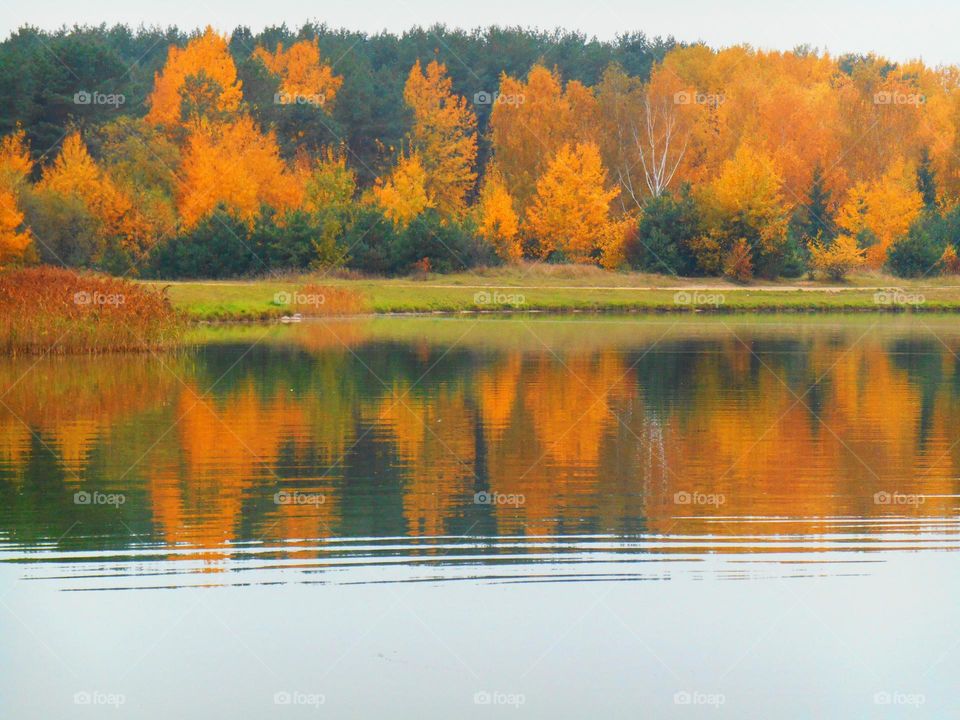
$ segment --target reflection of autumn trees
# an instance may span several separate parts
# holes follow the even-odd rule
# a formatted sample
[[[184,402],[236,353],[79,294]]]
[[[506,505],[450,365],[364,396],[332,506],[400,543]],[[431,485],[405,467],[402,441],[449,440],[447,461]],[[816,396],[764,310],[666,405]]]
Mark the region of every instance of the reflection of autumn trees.
[[[328,331],[312,328],[302,344],[275,343],[252,349],[223,345],[161,363],[143,357],[47,360],[14,384],[25,368],[14,361],[0,366],[8,409],[0,406],[0,491],[50,479],[31,475],[31,456],[41,451],[30,430],[50,445],[66,488],[92,482],[125,489],[133,499],[126,512],[143,512],[162,541],[219,548],[236,541],[306,540],[394,527],[414,535],[460,534],[470,528],[500,533],[614,532],[703,533],[702,516],[738,518],[709,525],[709,532],[731,534],[806,531],[834,517],[932,516],[953,515],[955,487],[960,451],[953,447],[960,410],[960,364],[950,350],[928,336],[881,338],[845,330],[786,335],[721,333],[710,337],[681,336],[604,350],[541,346],[484,352],[420,343],[382,342],[338,328],[339,337],[327,342],[318,337]],[[893,507],[875,503],[873,494],[884,491],[927,496],[923,505]],[[479,490],[525,497],[520,507],[473,504]],[[723,495],[722,507],[676,505],[677,492]],[[322,496],[323,502],[305,505],[274,503],[278,489]],[[802,529],[759,520],[772,517],[814,519]]]
[[[0,407],[0,463],[16,468],[26,461],[34,435],[56,455],[70,481],[83,472],[98,441],[109,436],[115,426],[163,402],[176,382],[175,373],[187,373],[189,364],[182,360],[168,360],[166,365],[147,357],[131,356],[106,356],[94,358],[48,358],[32,367],[33,362],[20,362],[7,359],[0,363],[0,385],[3,403]]]

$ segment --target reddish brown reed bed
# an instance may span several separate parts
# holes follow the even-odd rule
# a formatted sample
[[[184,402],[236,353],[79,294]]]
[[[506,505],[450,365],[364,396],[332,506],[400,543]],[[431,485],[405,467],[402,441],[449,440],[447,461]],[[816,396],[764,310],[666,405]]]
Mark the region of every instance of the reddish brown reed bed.
[[[292,301],[295,311],[307,316],[350,315],[365,312],[365,303],[361,293],[347,288],[312,284],[308,284],[297,290]]]
[[[44,266],[0,273],[0,354],[87,353],[154,350],[177,345],[184,326],[181,316],[173,310],[163,293],[129,281],[97,274],[84,273]]]

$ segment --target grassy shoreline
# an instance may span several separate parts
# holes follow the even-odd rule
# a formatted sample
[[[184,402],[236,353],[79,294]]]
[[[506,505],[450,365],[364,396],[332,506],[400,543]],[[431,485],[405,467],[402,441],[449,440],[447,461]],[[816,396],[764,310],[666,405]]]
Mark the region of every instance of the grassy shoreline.
[[[421,279],[351,279],[297,276],[268,279],[217,281],[156,281],[148,284],[164,288],[174,307],[194,321],[217,322],[274,320],[295,311],[281,300],[310,284],[351,290],[359,296],[363,314],[534,312],[553,313],[860,313],[960,313],[960,281],[953,277],[910,281],[876,273],[856,275],[844,284],[797,281],[758,282],[750,285],[739,285],[716,278],[679,278],[631,273],[611,273],[598,270],[560,267],[537,269],[510,268],[452,275],[434,275]],[[322,305],[298,309],[306,316],[328,314]]]

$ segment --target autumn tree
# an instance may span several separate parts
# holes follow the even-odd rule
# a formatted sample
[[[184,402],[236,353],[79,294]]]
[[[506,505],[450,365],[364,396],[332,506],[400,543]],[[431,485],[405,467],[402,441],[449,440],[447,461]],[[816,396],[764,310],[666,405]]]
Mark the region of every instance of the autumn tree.
[[[195,37],[183,48],[171,45],[163,70],[156,74],[153,91],[147,101],[150,109],[145,118],[150,123],[171,131],[187,120],[194,121],[203,117],[220,116],[237,111],[242,99],[241,87],[233,59],[229,51],[227,39],[208,26],[202,35]]]
[[[782,178],[775,162],[766,154],[748,145],[742,145],[734,156],[724,164],[719,175],[706,191],[709,222],[713,225],[715,238],[721,243],[720,251],[725,254],[740,239],[746,239],[754,256],[755,265],[766,274],[771,270],[762,266],[769,262],[774,262],[786,239],[787,216],[782,193]]]
[[[385,180],[379,179],[372,189],[373,199],[386,216],[398,226],[405,227],[426,209],[434,206],[434,201],[427,189],[427,175],[422,161],[418,153],[414,152],[401,156],[389,177]]]
[[[277,43],[275,51],[271,52],[261,46],[254,50],[253,56],[261,61],[268,70],[280,79],[279,91],[281,102],[292,103],[308,103],[326,107],[332,104],[343,82],[343,78],[334,74],[332,68],[322,62],[316,37],[312,40],[302,40],[293,44],[285,51],[282,43]]]
[[[282,159],[273,133],[262,133],[250,117],[242,116],[233,122],[220,124],[201,123],[192,129],[185,144],[182,168],[183,181],[178,188],[178,207],[184,228],[192,228],[203,218],[221,206],[248,224],[252,224],[263,206],[283,210],[297,206],[301,202],[302,190]]]
[[[138,239],[139,253],[146,253],[160,242],[173,236],[177,229],[176,198],[179,180],[176,174],[180,165],[180,148],[156,128],[145,121],[127,117],[122,117],[101,127],[91,141],[92,146],[96,146],[104,173],[122,194],[129,198],[135,211],[134,225],[130,230]]]
[[[146,226],[141,210],[134,206],[130,196],[121,189],[91,156],[78,131],[73,131],[64,139],[60,152],[54,162],[45,168],[37,189],[41,192],[78,199],[98,222],[98,233],[104,242],[114,243],[135,257],[144,251],[143,238]]]
[[[303,208],[310,212],[319,212],[331,207],[345,209],[352,201],[357,189],[356,172],[347,165],[345,148],[327,147],[317,159],[301,155],[298,159],[296,169],[304,188],[304,197]]]
[[[0,139],[0,268],[23,257],[30,245],[32,239],[30,233],[23,227],[24,215],[18,206],[19,196],[32,166],[25,134],[22,129]]]
[[[613,66],[606,71],[597,90],[597,99],[603,120],[603,154],[623,189],[622,197],[628,200],[636,210],[644,207],[648,197],[659,198],[673,183],[686,159],[693,140],[693,129],[706,107],[702,104],[682,101],[688,96],[693,97],[678,78],[671,73],[656,70],[648,83],[629,76],[619,67]]]
[[[522,258],[522,246],[519,236],[519,218],[514,208],[513,201],[499,172],[494,169],[487,171],[481,190],[479,201],[479,234],[490,243],[499,257],[507,262],[516,262]]]
[[[536,192],[537,182],[560,149],[566,144],[597,142],[598,125],[596,101],[590,89],[575,80],[564,87],[558,72],[549,70],[541,65],[535,65],[530,71],[525,82],[504,74],[501,78],[499,92],[490,119],[491,140],[494,157],[519,211],[524,212]]]
[[[441,215],[454,218],[460,218],[465,210],[467,197],[476,182],[474,167],[477,151],[476,118],[465,99],[452,93],[452,81],[447,75],[445,66],[435,61],[430,62],[424,71],[418,59],[410,72],[404,90],[404,99],[413,112],[413,124],[409,136],[410,147],[420,156],[426,175],[426,191],[431,197]]]
[[[837,216],[837,225],[847,234],[858,239],[861,246],[867,246],[866,262],[870,267],[879,268],[885,262],[890,246],[906,234],[923,209],[923,198],[916,185],[914,171],[901,159],[896,159],[887,169],[883,176],[872,182],[859,182],[850,191]]]
[[[596,144],[563,145],[550,163],[545,173],[537,183],[536,194],[527,213],[527,232],[537,241],[541,256],[546,257],[558,250],[569,260],[580,263],[592,262],[605,248],[608,254],[619,252],[614,241],[621,230],[609,218],[610,202],[620,193],[617,188],[607,190],[607,177]]]
[[[30,245],[32,239],[30,233],[23,230],[24,214],[18,209],[16,197],[13,193],[6,190],[0,190],[0,268],[22,257]]]
[[[312,242],[315,257],[314,264],[324,266],[339,264],[343,259],[338,243],[346,228],[350,209],[356,190],[356,173],[347,166],[344,149],[326,148],[319,158],[313,159],[303,156],[299,157],[297,170],[303,186],[303,199],[302,208],[312,217],[317,229],[317,236]]]

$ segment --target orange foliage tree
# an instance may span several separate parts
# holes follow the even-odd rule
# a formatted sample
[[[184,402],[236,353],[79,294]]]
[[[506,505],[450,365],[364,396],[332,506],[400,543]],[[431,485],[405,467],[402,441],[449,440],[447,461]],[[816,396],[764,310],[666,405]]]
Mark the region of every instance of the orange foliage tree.
[[[148,122],[169,129],[176,129],[184,120],[198,118],[213,114],[231,113],[237,111],[242,99],[241,86],[233,59],[229,51],[227,39],[208,26],[203,34],[194,38],[183,48],[172,46],[169,50],[167,60],[162,71],[156,74],[153,92],[148,99],[150,109],[146,116]]]
[[[499,257],[507,261],[519,261],[522,257],[522,246],[519,239],[519,218],[514,208],[513,201],[500,174],[494,169],[490,169],[485,177],[479,200],[479,232],[493,247]]]
[[[917,188],[913,170],[901,159],[896,159],[882,176],[873,182],[859,182],[851,190],[837,217],[837,225],[848,234],[867,244],[866,262],[870,266],[877,269],[883,265],[889,248],[897,239],[904,236],[923,208],[923,199]]]
[[[332,68],[322,62],[316,37],[314,41],[302,40],[291,45],[288,49],[284,50],[282,43],[277,43],[276,50],[272,53],[261,47],[255,49],[253,55],[261,61],[269,71],[280,78],[279,92],[281,96],[295,102],[303,99],[321,106],[328,106],[332,103],[343,82],[343,78],[334,74]]]
[[[534,65],[525,82],[504,74],[501,79],[499,94],[490,118],[491,141],[498,167],[502,173],[507,187],[521,211],[526,209],[536,191],[537,182],[557,153],[566,144],[597,142],[597,104],[591,90],[577,81],[570,81],[564,90],[559,74],[539,65]]]
[[[427,189],[427,174],[418,152],[401,156],[391,174],[386,180],[379,179],[372,189],[374,200],[388,218],[400,226],[406,226],[412,220],[429,207],[434,207],[434,202]]]
[[[80,199],[95,218],[101,223],[103,235],[119,238],[122,245],[135,252],[139,252],[144,228],[144,220],[126,193],[119,189],[113,181],[92,158],[78,131],[73,131],[65,138],[56,160],[44,170],[38,189]]]
[[[23,228],[24,214],[18,209],[18,196],[32,167],[24,130],[18,131],[0,140],[0,267],[22,258],[30,245],[32,239],[29,231]]]
[[[195,127],[187,138],[182,167],[183,181],[177,198],[182,225],[188,229],[221,206],[251,225],[263,206],[284,210],[300,205],[302,189],[282,159],[273,133],[262,133],[250,117],[242,116],[232,123],[214,124],[204,122]]]
[[[466,199],[476,180],[474,166],[477,152],[476,117],[463,98],[452,93],[452,82],[447,75],[445,66],[435,61],[430,62],[424,71],[418,59],[410,72],[404,90],[405,101],[413,112],[413,125],[409,135],[410,145],[420,156],[426,175],[426,189],[442,216],[457,218],[463,215],[466,205]]]
[[[764,152],[744,144],[737,151],[733,158],[725,162],[719,175],[705,192],[705,200],[712,217],[715,237],[720,241],[722,253],[730,252],[745,231],[756,243],[754,250],[758,255],[772,255],[779,251],[786,239],[787,214],[782,191],[782,177],[775,161]]]
[[[526,230],[538,243],[540,254],[545,257],[555,250],[562,251],[569,260],[580,263],[589,262],[609,244],[609,238],[618,231],[609,218],[610,203],[619,193],[618,188],[607,189],[607,179],[598,148],[595,144],[563,145],[537,184],[536,194],[527,212]]]

